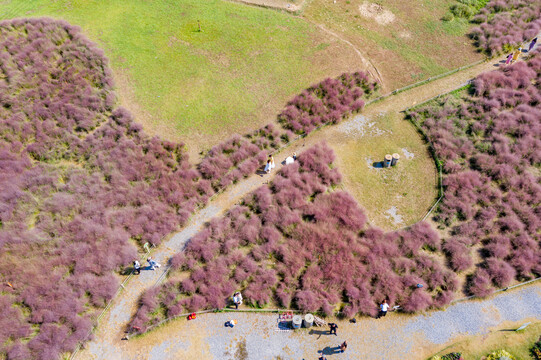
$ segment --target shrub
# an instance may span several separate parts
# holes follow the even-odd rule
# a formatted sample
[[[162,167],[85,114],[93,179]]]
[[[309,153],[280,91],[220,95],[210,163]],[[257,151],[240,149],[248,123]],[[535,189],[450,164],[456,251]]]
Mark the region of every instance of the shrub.
[[[387,234],[376,228],[366,227],[366,217],[351,196],[341,191],[332,191],[331,186],[338,185],[340,174],[330,166],[334,158],[332,150],[323,142],[299,154],[297,163],[281,169],[271,183],[255,190],[221,219],[214,219],[198,234],[194,236],[186,248],[184,258],[200,259],[200,265],[192,268],[178,267],[170,273],[170,280],[161,286],[156,298],[166,298],[173,288],[190,299],[197,298],[196,304],[190,300],[184,304],[187,311],[219,307],[224,299],[231,295],[227,290],[211,291],[219,284],[226,284],[231,292],[239,288],[248,304],[262,308],[274,298],[284,307],[295,307],[304,311],[332,314],[335,308],[343,306],[346,314],[353,315],[358,313],[373,315],[377,314],[377,303],[385,298],[411,312],[448,304],[457,286],[454,274],[443,269],[435,259],[419,252],[424,247],[432,251],[440,250],[440,238],[428,223],[421,223],[404,230]],[[144,312],[138,312],[131,324],[144,323],[148,326],[157,320]],[[189,269],[188,278],[182,282],[180,288],[174,286],[175,273]],[[205,259],[200,256],[207,248],[228,249]],[[419,282],[427,285],[422,289],[416,288]],[[234,240],[229,234],[233,234],[240,240]],[[175,308],[175,313],[185,311]],[[347,302],[342,303],[345,293]]]
[[[369,80],[367,74],[361,72],[357,72],[352,74],[346,73],[335,79],[328,78],[317,84],[312,86],[289,102],[286,108],[277,118],[283,127],[298,134],[306,134],[320,126],[329,123],[337,123],[353,112],[358,112],[363,108],[364,103],[361,99],[362,96],[368,96],[377,89],[378,84]],[[287,142],[291,136],[286,133],[283,137]]]
[[[506,351],[504,350],[498,350],[494,352],[487,355],[486,358],[488,360],[515,360],[515,357]]]

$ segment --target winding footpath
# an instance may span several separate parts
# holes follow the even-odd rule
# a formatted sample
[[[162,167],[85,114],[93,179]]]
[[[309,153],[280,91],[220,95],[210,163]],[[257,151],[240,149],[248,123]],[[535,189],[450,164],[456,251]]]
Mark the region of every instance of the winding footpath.
[[[102,318],[92,340],[86,344],[84,349],[75,354],[75,359],[188,359],[192,358],[207,359],[229,358],[227,354],[237,359],[270,359],[279,355],[283,358],[317,358],[316,348],[329,353],[339,340],[325,336],[307,336],[307,332],[278,332],[276,324],[276,315],[234,314],[241,324],[234,329],[223,328],[223,324],[233,314],[207,314],[188,324],[183,320],[172,322],[144,336],[127,341],[122,340],[126,325],[136,309],[138,299],[144,291],[163,280],[170,257],[183,249],[187,242],[212,218],[223,214],[247,194],[273,178],[269,175],[254,175],[240,182],[214,197],[209,204],[194,215],[183,230],[167,238],[151,255],[164,266],[155,271],[143,270],[139,276],[133,276],[113,301],[109,309]],[[360,334],[354,338],[347,338],[351,345],[347,353],[339,355],[343,358],[357,359],[359,354],[368,359],[399,359],[423,342],[444,343],[458,334],[475,334],[483,331],[479,326],[494,326],[504,321],[518,321],[525,318],[541,319],[541,288],[536,284],[523,289],[480,302],[466,302],[455,304],[446,311],[434,312],[430,314],[406,317],[397,314],[377,322],[372,319],[362,319],[357,324],[341,323],[339,333]],[[389,97],[369,105],[363,111],[364,116],[370,117],[382,112],[400,112],[406,108],[457,88],[480,73],[498,68],[501,59],[495,59]],[[304,139],[297,140],[282,152],[274,156],[279,165],[293,151],[301,152],[303,147],[327,138],[332,148],[332,126],[327,126]],[[480,309],[495,307],[495,311],[485,312]],[[398,326],[396,318],[404,324]],[[463,320],[471,316],[469,323]],[[243,344],[243,337],[246,342],[246,349]],[[528,309],[521,312],[516,309]]]

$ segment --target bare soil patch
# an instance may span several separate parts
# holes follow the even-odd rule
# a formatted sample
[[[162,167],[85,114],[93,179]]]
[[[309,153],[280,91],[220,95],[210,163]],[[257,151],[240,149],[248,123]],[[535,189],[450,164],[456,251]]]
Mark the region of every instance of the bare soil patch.
[[[390,11],[384,8],[383,5],[376,3],[371,3],[364,1],[359,7],[360,14],[364,17],[374,19],[378,24],[382,25],[386,25],[395,21],[395,15]]]

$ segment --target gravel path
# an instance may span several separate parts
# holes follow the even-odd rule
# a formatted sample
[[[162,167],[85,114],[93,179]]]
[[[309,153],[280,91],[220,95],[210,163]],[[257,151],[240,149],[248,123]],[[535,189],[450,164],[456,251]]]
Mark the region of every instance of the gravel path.
[[[318,328],[284,331],[279,331],[276,314],[232,313],[204,314],[192,321],[176,320],[142,337],[118,343],[107,356],[95,357],[99,359],[118,359],[127,360],[212,359],[253,360],[276,359],[317,359],[321,352],[325,353],[328,359],[389,359],[424,359],[431,354],[444,348],[461,336],[485,334],[498,327],[509,328],[509,322],[514,322],[516,327],[525,321],[541,321],[541,283],[534,284],[504,293],[489,299],[459,302],[442,311],[435,311],[414,316],[392,313],[381,319],[361,318],[355,325],[345,321],[339,322],[338,336],[328,335],[326,329]],[[335,347],[345,340],[349,343],[347,351],[342,354],[335,353]],[[239,320],[234,329],[225,327],[224,323],[231,319]]]

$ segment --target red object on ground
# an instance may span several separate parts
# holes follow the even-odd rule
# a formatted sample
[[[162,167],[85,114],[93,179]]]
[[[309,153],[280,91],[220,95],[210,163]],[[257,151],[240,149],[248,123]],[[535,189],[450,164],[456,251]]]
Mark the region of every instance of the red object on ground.
[[[193,314],[188,315],[187,319],[190,320],[196,319],[196,313],[191,313]]]

